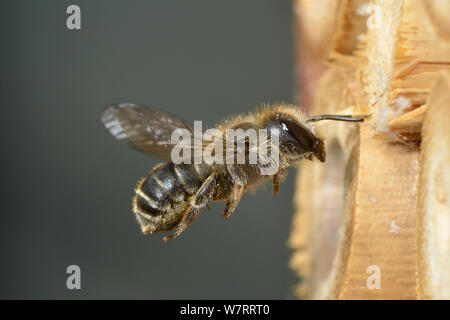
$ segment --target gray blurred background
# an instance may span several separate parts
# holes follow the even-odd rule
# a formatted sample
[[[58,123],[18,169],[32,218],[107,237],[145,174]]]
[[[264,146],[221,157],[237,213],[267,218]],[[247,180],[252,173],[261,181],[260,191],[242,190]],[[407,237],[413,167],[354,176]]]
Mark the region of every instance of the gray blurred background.
[[[271,186],[243,198],[232,220],[222,217],[223,204],[212,204],[181,237],[166,244],[161,243],[162,234],[142,236],[131,212],[131,199],[136,182],[156,164],[157,160],[134,151],[113,139],[99,120],[104,106],[111,103],[130,102],[157,107],[188,120],[203,120],[210,125],[230,114],[249,111],[262,102],[292,101],[293,53],[291,22],[291,3],[287,0],[217,1],[98,1],[10,1],[1,1],[1,140],[2,144],[0,250],[1,258],[0,281],[0,298],[77,299],[131,298],[152,299],[283,299],[292,297],[291,288],[297,280],[288,267],[290,252],[287,245],[293,209],[294,173],[292,169],[278,197],[273,197]],[[81,7],[81,30],[69,31],[66,27],[66,7],[74,3]],[[66,267],[73,264],[81,267],[81,290],[66,289]]]

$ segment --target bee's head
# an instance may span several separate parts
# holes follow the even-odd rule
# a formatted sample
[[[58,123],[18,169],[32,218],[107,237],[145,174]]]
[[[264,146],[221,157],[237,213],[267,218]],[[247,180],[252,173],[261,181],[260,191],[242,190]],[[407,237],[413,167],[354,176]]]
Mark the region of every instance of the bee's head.
[[[270,119],[267,122],[265,126],[270,136],[276,134],[279,138],[279,148],[280,152],[292,159],[296,159],[307,158],[311,160],[313,155],[322,162],[324,162],[326,158],[326,153],[323,140],[315,135],[309,127],[295,120],[277,116],[276,118]]]

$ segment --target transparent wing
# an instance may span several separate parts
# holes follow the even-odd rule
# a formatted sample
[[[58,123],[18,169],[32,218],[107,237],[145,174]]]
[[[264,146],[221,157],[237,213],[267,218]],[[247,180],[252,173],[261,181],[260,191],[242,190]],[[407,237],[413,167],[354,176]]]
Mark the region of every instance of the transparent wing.
[[[157,110],[128,103],[124,103],[117,105],[111,105],[106,107],[102,115],[101,119],[105,126],[114,137],[129,144],[133,148],[158,158],[165,161],[170,161],[171,151],[177,143],[171,141],[172,132],[177,129],[188,129],[193,135],[193,130],[192,126],[174,116]]]

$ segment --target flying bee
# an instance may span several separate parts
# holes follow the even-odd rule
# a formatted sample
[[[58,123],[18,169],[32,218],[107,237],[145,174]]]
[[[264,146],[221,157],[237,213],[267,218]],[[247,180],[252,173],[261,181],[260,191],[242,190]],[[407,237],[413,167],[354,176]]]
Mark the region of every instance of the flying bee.
[[[171,153],[177,142],[171,141],[172,133],[179,128],[194,134],[193,126],[169,114],[153,109],[132,104],[124,103],[106,107],[102,116],[102,121],[111,134],[119,140],[126,141],[131,147],[165,161],[152,168],[148,176],[138,182],[132,202],[132,209],[144,234],[175,230],[163,238],[164,242],[179,236],[192,224],[210,200],[226,202],[223,214],[226,218],[231,218],[243,195],[250,190],[254,190],[268,181],[272,182],[275,194],[279,193],[279,184],[285,179],[289,167],[303,159],[325,161],[326,155],[324,141],[318,134],[312,123],[324,120],[331,120],[361,122],[363,118],[356,118],[349,115],[326,115],[307,117],[295,106],[282,104],[263,108],[249,114],[235,116],[221,122],[217,127],[225,142],[227,129],[257,130],[265,129],[268,135],[262,145],[268,146],[277,156],[277,168],[269,174],[261,174],[267,167],[268,162],[220,163],[173,163]],[[236,142],[225,146],[226,152],[237,153]],[[249,158],[249,140],[244,138],[245,159]],[[272,143],[277,136],[277,144]],[[200,148],[205,149],[203,141]]]

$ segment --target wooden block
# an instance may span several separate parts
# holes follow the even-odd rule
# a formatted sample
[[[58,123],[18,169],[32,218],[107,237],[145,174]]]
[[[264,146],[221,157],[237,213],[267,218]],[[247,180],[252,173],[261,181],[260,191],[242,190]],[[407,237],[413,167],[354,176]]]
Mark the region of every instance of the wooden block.
[[[450,160],[450,127],[449,123],[450,117],[450,73],[444,73],[432,90],[428,103],[428,107],[423,126],[421,152],[417,219],[418,251],[418,292],[419,298],[428,299],[450,299]]]
[[[449,166],[450,126],[450,40],[447,33],[450,6],[444,1],[431,4],[426,0],[378,0],[366,1],[346,0],[333,9],[316,6],[315,10],[337,10],[337,21],[332,20],[336,29],[334,35],[322,32],[331,44],[320,52],[327,52],[327,57],[319,61],[304,60],[297,65],[314,64],[316,69],[326,63],[327,67],[313,77],[308,110],[311,114],[350,113],[366,116],[362,125],[323,122],[318,129],[325,140],[329,156],[325,164],[304,161],[297,179],[295,201],[297,208],[289,244],[295,250],[290,264],[302,279],[295,292],[299,298],[325,299],[417,299],[450,298],[450,170]],[[303,19],[301,34],[312,32],[315,26],[308,26],[308,15],[323,16],[324,12],[320,13],[300,9],[299,19]],[[319,43],[317,39],[306,44],[299,42],[298,48],[310,48]],[[309,83],[308,73],[298,71],[301,83]],[[296,6],[311,8],[309,1],[297,0]],[[303,36],[298,41],[310,41],[310,37]]]

